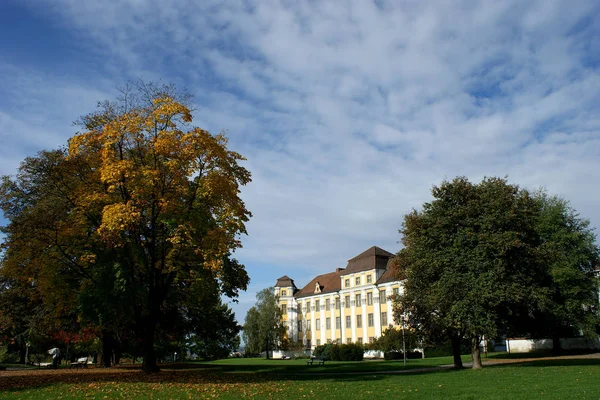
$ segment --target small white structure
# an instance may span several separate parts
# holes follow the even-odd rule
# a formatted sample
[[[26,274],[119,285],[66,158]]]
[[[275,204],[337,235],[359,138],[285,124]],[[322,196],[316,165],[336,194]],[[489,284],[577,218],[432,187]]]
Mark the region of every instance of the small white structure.
[[[510,353],[523,353],[542,350],[551,350],[553,346],[553,342],[552,339],[535,339],[513,338],[512,339],[506,338],[506,351]],[[582,337],[576,338],[561,338],[560,341],[562,349],[566,350],[589,349],[593,349],[600,350],[600,338],[590,339]]]

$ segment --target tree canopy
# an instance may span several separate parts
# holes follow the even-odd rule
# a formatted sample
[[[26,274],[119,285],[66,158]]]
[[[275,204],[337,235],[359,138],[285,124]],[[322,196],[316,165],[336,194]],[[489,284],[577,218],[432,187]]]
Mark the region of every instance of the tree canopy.
[[[6,236],[2,261],[2,274],[13,279],[25,280],[42,294],[47,307],[59,315],[75,314],[109,336],[131,322],[142,338],[145,371],[156,370],[155,338],[157,328],[167,308],[185,304],[198,283],[214,285],[216,293],[235,297],[240,289],[245,289],[249,280],[243,266],[230,258],[230,253],[241,246],[240,235],[246,233],[245,224],[251,215],[239,195],[241,187],[250,182],[250,172],[239,164],[245,159],[239,154],[227,149],[227,138],[190,125],[193,116],[186,104],[188,97],[179,94],[173,87],[141,84],[126,89],[117,101],[100,103],[98,111],[82,117],[78,124],[84,129],[71,138],[66,148],[41,152],[23,162],[16,177],[3,176],[0,191],[0,206],[10,223],[2,229]]]
[[[596,336],[600,321],[598,305],[598,280],[596,275],[599,264],[599,249],[595,242],[596,238],[588,220],[581,218],[568,201],[557,196],[549,195],[546,191],[540,190],[533,195],[540,207],[540,214],[536,222],[536,231],[540,236],[542,253],[546,259],[546,271],[551,279],[547,307],[537,311],[530,324],[523,324],[515,328],[516,334],[526,334],[537,337],[552,337],[555,350],[560,350],[560,337],[569,337],[581,334],[590,337]]]
[[[532,320],[540,309],[554,314],[558,304],[568,304],[566,300],[556,296],[560,265],[573,272],[579,268],[573,265],[585,266],[587,272],[597,261],[597,253],[589,243],[594,237],[588,229],[581,235],[581,228],[586,228],[587,224],[570,224],[574,231],[572,238],[584,248],[577,262],[567,266],[571,254],[564,252],[567,246],[557,243],[557,219],[548,213],[552,202],[533,196],[529,192],[498,178],[487,178],[477,185],[462,176],[433,187],[433,201],[424,204],[421,211],[414,210],[405,216],[402,231],[404,248],[398,253],[399,278],[404,279],[404,293],[396,303],[396,316],[405,315],[410,324],[426,342],[452,341],[456,367],[462,366],[460,359],[460,341],[465,338],[471,342],[475,368],[481,367],[478,345],[483,337],[492,338],[511,329],[515,330],[525,320]],[[559,293],[567,296],[571,289],[589,299],[590,281],[581,286],[570,280]],[[583,281],[590,278],[589,273],[576,274]],[[582,312],[576,312],[579,303],[570,308],[578,315]]]

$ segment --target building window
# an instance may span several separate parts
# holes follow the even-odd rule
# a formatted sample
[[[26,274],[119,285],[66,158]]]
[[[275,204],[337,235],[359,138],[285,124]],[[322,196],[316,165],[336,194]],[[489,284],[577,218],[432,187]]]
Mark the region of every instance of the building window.
[[[326,303],[325,305],[326,311],[329,311],[330,309],[330,299],[326,299]]]
[[[329,318],[326,318],[326,330],[330,330],[331,328],[331,318],[327,317]]]
[[[311,321],[309,320],[308,319],[306,323],[307,329],[307,331],[310,331],[311,329]]]
[[[307,312],[310,312],[311,310],[311,305],[310,301],[307,301],[306,304]]]
[[[399,294],[399,288],[393,288],[393,292],[394,296],[398,296]]]
[[[337,330],[341,329],[341,317],[336,317],[336,328]]]
[[[284,304],[280,306],[282,307],[281,308],[282,314],[285,314],[283,315],[287,314],[287,306],[288,305]]]
[[[362,326],[362,315],[360,314],[359,313],[356,317],[357,320],[356,323],[357,328],[361,328]]]
[[[350,296],[348,295],[349,296],[345,296],[345,306],[346,308],[350,308],[351,305]]]
[[[361,304],[361,294],[356,294],[355,297],[355,302],[356,306],[360,306]]]
[[[373,297],[372,292],[368,292],[367,295],[367,305],[372,305],[373,303]]]
[[[300,320],[301,321],[296,321],[298,322],[297,327],[298,325],[298,332],[302,332],[302,321]]]
[[[316,319],[316,325],[315,323],[316,328],[314,329],[319,330],[320,330],[320,319]]]
[[[339,297],[335,299],[335,308],[336,310],[340,309],[340,299]]]
[[[360,277],[356,277],[355,280],[355,282],[356,286],[360,285]]]
[[[345,279],[344,283],[344,287],[350,287],[350,279]]]
[[[369,313],[368,316],[368,325],[369,327],[373,327],[374,325],[374,315],[373,313]]]
[[[346,341],[347,344],[351,344],[352,343],[352,339],[351,338],[347,338]]]
[[[372,283],[372,275],[370,274],[368,275],[367,276],[367,283]]]
[[[315,300],[315,311],[320,311],[320,300]]]
[[[316,345],[319,346],[320,346],[321,342],[320,339],[317,339],[316,341]]]
[[[286,290],[281,290],[281,296],[286,296],[287,294]]]
[[[357,339],[357,343],[362,344],[363,344],[363,339],[364,338],[360,337],[358,338]]]
[[[346,328],[351,328],[351,316],[346,316]]]
[[[382,290],[381,290],[379,295],[380,301],[380,303],[386,301],[386,290],[384,289]]]
[[[381,326],[383,327],[387,326],[387,312],[382,312],[381,315]]]
[[[306,342],[307,344],[307,348],[311,348],[311,340],[309,339],[308,338]]]
[[[369,343],[372,343],[370,344],[374,343],[375,339],[374,341],[374,337],[369,337]]]

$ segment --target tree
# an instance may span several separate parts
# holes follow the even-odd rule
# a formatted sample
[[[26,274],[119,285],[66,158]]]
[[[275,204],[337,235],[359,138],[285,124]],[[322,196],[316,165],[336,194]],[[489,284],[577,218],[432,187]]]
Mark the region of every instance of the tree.
[[[388,327],[382,333],[382,335],[369,345],[370,349],[384,352],[385,359],[391,358],[389,359],[397,358],[397,355],[403,355],[403,351],[411,352],[413,348],[418,347],[418,341],[412,330],[405,329],[405,330]]]
[[[487,178],[478,184],[472,184],[462,176],[432,189],[434,200],[423,205],[422,211],[414,210],[405,216],[402,231],[404,248],[398,253],[399,277],[404,279],[404,293],[397,304],[394,317],[406,316],[409,325],[429,344],[450,338],[453,348],[455,367],[462,367],[460,356],[460,342],[465,337],[471,344],[474,368],[481,368],[479,345],[482,338],[494,337],[509,324],[515,309],[539,310],[548,294],[549,281],[539,249],[541,242],[535,228],[536,217],[539,213],[539,204],[526,192],[500,178]]]
[[[277,347],[283,338],[285,333],[285,328],[282,322],[282,311],[278,304],[278,299],[274,292],[274,288],[270,287],[262,290],[257,294],[257,304],[247,312],[243,329],[243,337],[247,353],[256,354],[265,351],[267,360],[269,357],[269,351]]]
[[[560,350],[560,337],[573,336],[581,333],[589,337],[597,337],[596,330],[600,321],[598,305],[598,278],[595,271],[599,263],[599,249],[595,242],[596,238],[588,220],[580,218],[568,201],[541,190],[534,194],[540,205],[540,215],[535,226],[542,242],[541,247],[546,257],[547,272],[551,279],[549,302],[548,307],[537,314],[530,332],[539,335],[541,330],[545,336],[551,335],[555,352]]]
[[[46,303],[54,305],[59,315],[73,312],[72,305],[77,304],[78,312],[99,317],[93,323],[101,325],[109,335],[120,329],[120,321],[135,320],[142,337],[145,371],[157,371],[154,343],[159,322],[164,315],[166,301],[174,291],[184,290],[210,270],[223,294],[236,296],[237,290],[246,288],[248,278],[243,267],[231,270],[228,266],[229,252],[241,247],[239,236],[246,233],[245,224],[251,215],[239,195],[240,187],[250,182],[250,173],[238,163],[245,159],[239,154],[227,149],[227,139],[223,134],[213,135],[202,129],[190,126],[192,115],[185,102],[188,97],[179,95],[173,87],[140,84],[135,88],[127,88],[117,102],[102,102],[98,111],[83,117],[79,123],[85,130],[71,138],[67,149],[45,152],[24,161],[16,178],[4,177],[0,194],[0,205],[10,223],[2,230],[6,235],[3,269],[10,270],[12,275],[26,277],[39,287]],[[63,285],[76,290],[59,290]],[[86,307],[85,302],[102,308]]]
[[[0,276],[0,343],[4,343],[7,345],[9,352],[18,352],[19,358],[19,363],[22,364],[26,362],[26,349],[28,341],[30,341],[30,330],[34,326],[33,321],[39,312],[41,303],[35,293],[30,293],[36,289],[23,285],[19,285],[19,281],[9,280]]]

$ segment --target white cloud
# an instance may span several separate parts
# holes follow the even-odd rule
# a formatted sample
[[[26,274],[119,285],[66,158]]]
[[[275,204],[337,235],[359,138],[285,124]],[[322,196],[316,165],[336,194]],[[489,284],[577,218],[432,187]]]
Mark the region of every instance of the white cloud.
[[[213,131],[228,130],[232,147],[246,156],[254,180],[242,193],[254,215],[238,258],[249,266],[253,284],[249,296],[285,273],[303,285],[315,274],[330,271],[373,244],[397,252],[402,215],[430,198],[430,186],[455,175],[466,175],[475,180],[487,175],[509,175],[511,180],[530,188],[542,186],[569,199],[597,227],[600,223],[600,213],[594,203],[600,192],[594,183],[600,178],[600,77],[593,49],[599,28],[592,24],[600,14],[595,1],[495,1],[319,2],[249,1],[242,2],[122,1],[102,3],[67,0],[48,2],[57,23],[71,27],[103,63],[108,75],[100,82],[72,83],[63,75],[59,80],[70,89],[61,91],[50,73],[38,71],[17,75],[21,80],[39,76],[37,83],[18,81],[4,91],[18,95],[0,104],[4,123],[29,133],[43,144],[44,121],[53,121],[52,132],[59,132],[58,126],[91,109],[89,98],[109,98],[108,81],[115,86],[130,78],[164,78],[186,86],[197,98],[196,123]],[[31,139],[10,139],[10,153],[22,155]],[[22,105],[37,110],[30,118],[13,112]],[[10,173],[12,162],[2,163],[0,173]]]

